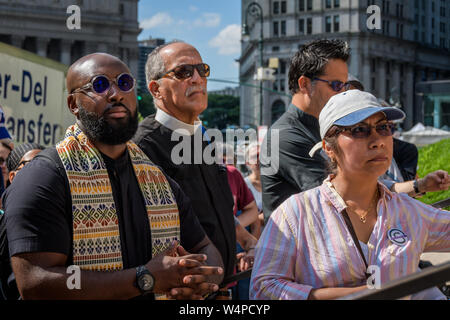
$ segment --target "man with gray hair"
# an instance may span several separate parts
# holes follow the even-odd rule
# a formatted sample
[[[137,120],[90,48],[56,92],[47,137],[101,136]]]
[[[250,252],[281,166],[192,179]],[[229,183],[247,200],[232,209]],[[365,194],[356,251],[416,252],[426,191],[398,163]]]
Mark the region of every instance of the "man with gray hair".
[[[227,179],[227,172],[224,166],[216,164],[208,164],[203,161],[203,152],[209,142],[203,135],[204,129],[198,117],[207,108],[207,78],[210,73],[210,68],[202,59],[198,51],[192,46],[183,42],[171,42],[155,48],[148,56],[146,67],[147,88],[152,95],[157,109],[156,114],[148,116],[140,123],[137,133],[133,139],[136,143],[156,165],[161,166],[168,175],[175,180],[190,199],[195,213],[208,236],[221,253],[225,268],[225,278],[233,273],[236,259],[236,239],[233,215],[233,199]],[[173,158],[173,154],[179,155],[179,139],[188,148],[182,148],[183,158],[181,163]]]

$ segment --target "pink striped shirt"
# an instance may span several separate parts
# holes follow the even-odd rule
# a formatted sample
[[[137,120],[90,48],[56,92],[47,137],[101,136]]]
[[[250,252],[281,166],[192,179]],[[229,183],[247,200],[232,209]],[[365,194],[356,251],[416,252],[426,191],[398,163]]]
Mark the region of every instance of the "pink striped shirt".
[[[256,247],[256,255],[251,279],[250,299],[287,299],[292,300],[307,299],[311,289],[329,287],[355,287],[366,283],[365,272],[366,267],[341,214],[346,205],[327,178],[321,186],[292,196],[273,212]],[[450,251],[450,212],[426,205],[404,194],[391,193],[384,185],[379,183],[380,199],[377,205],[377,221],[367,244],[368,250],[367,264],[379,266],[381,284],[418,271],[420,255],[424,252],[439,251]],[[388,239],[389,232],[393,240]]]

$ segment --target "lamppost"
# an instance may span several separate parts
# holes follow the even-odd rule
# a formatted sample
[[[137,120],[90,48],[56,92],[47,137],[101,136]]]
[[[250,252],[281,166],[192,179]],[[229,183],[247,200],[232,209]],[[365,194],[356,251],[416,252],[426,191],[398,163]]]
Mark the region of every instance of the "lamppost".
[[[263,16],[263,11],[261,5],[256,2],[251,2],[246,8],[244,18],[244,22],[242,26],[242,37],[243,41],[247,41],[250,39],[250,35],[248,27],[248,14],[252,15],[255,19],[260,18],[260,38],[258,42],[259,47],[260,59],[260,67],[263,68],[263,21],[264,23]],[[263,78],[260,78],[260,115],[259,124],[262,125],[263,123]],[[261,76],[262,77],[262,73]]]

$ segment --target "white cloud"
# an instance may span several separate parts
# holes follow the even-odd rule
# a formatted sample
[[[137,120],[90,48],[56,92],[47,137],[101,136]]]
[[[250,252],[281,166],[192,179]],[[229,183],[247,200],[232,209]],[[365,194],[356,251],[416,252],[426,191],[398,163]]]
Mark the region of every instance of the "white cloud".
[[[167,26],[173,23],[173,18],[167,13],[163,12],[159,12],[150,18],[144,20],[140,23],[140,27],[144,29],[151,29],[156,27]]]
[[[194,26],[199,27],[215,27],[219,26],[221,21],[221,17],[220,14],[214,13],[203,13],[202,16],[194,21]]]
[[[221,55],[230,55],[240,53],[241,49],[241,45],[240,41],[241,35],[241,26],[236,24],[231,24],[233,25],[229,25],[220,31],[218,35],[209,41],[209,44],[211,47],[218,48],[218,53]]]
[[[199,8],[195,6],[191,5],[190,7],[189,5],[189,9],[191,12],[195,12],[199,10]]]

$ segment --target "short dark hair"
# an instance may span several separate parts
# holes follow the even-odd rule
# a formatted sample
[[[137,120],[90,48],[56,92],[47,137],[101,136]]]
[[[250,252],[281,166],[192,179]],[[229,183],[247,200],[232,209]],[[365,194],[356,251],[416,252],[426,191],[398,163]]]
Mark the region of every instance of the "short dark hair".
[[[336,40],[316,40],[307,44],[300,48],[298,52],[292,57],[289,72],[289,89],[292,95],[296,94],[299,91],[298,80],[301,76],[305,76],[312,78],[322,75],[326,66],[330,59],[340,59],[347,63],[350,56],[350,49],[346,41]]]

